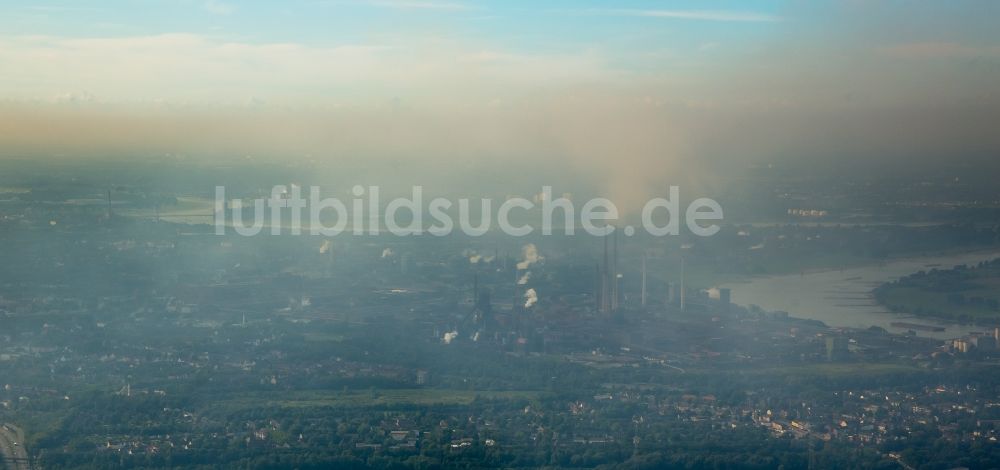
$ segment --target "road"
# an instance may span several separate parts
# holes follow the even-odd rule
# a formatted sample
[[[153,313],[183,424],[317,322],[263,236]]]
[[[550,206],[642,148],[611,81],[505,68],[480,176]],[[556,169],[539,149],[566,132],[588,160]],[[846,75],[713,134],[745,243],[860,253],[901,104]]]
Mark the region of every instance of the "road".
[[[23,432],[18,428],[10,424],[3,424],[0,428],[0,453],[2,453],[3,461],[7,468],[17,470],[31,470],[31,465],[28,456],[23,444]]]

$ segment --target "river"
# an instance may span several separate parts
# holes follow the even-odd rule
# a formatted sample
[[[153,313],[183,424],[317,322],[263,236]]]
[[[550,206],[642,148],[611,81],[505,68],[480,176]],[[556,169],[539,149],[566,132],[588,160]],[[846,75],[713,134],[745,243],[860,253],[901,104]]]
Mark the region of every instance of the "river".
[[[795,317],[819,320],[832,327],[846,327],[865,328],[875,325],[895,333],[904,333],[908,328],[893,327],[890,323],[900,321],[946,327],[944,332],[917,331],[917,335],[943,339],[959,337],[971,331],[983,331],[982,327],[918,318],[905,313],[893,313],[877,303],[869,292],[880,284],[920,271],[934,268],[947,269],[960,264],[972,264],[1000,257],[1000,250],[905,258],[890,260],[881,264],[797,274],[754,278],[744,282],[728,284],[723,286],[732,289],[733,302],[742,305],[757,305],[766,310],[787,312]]]

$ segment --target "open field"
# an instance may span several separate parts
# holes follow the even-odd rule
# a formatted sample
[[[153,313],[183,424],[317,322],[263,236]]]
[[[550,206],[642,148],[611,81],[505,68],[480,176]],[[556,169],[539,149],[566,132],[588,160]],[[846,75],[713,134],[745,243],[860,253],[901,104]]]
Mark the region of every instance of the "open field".
[[[450,405],[469,405],[477,398],[493,400],[530,400],[535,398],[542,392],[532,391],[472,391],[437,389],[379,389],[370,391],[307,391],[284,393],[246,393],[222,400],[218,405],[228,407],[352,407],[386,407],[416,405],[421,406]]]
[[[882,376],[890,374],[919,372],[923,370],[915,366],[891,363],[823,363],[798,366],[787,366],[755,369],[745,372],[749,375],[770,376],[781,376],[827,378],[833,379],[853,377]]]

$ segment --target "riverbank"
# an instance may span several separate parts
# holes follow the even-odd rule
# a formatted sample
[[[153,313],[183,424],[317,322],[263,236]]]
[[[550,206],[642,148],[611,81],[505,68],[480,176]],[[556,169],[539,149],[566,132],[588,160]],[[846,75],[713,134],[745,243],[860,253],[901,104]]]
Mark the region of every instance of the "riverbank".
[[[741,282],[727,283],[721,287],[731,288],[733,302],[743,305],[756,305],[766,310],[788,312],[793,316],[821,321],[832,327],[864,328],[878,326],[895,333],[905,333],[910,329],[892,325],[899,322],[929,323],[942,327],[945,331],[916,331],[918,335],[942,340],[962,336],[974,330],[977,326],[959,322],[950,322],[916,316],[911,312],[892,312],[875,300],[872,290],[883,284],[934,266],[970,265],[1000,257],[1000,249],[987,250],[975,250],[961,253],[929,256],[912,256],[869,265],[842,269],[831,269],[795,274],[759,277]]]
[[[917,317],[994,327],[1000,324],[1000,258],[994,260],[960,268],[942,266],[937,268],[908,275],[897,280],[884,283],[873,290],[873,297],[890,311],[910,313]]]

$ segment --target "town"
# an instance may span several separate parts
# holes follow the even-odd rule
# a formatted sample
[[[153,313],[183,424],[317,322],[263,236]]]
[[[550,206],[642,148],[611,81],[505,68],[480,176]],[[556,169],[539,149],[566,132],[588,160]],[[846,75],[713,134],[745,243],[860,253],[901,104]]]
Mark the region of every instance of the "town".
[[[115,466],[237,465],[385,467],[396,461],[417,467],[456,466],[482,462],[505,467],[591,467],[622,460],[636,466],[740,465],[762,468],[824,466],[906,467],[916,463],[973,467],[995,458],[1000,410],[996,327],[969,325],[966,332],[947,329],[947,340],[920,329],[932,320],[906,320],[897,328],[840,326],[740,302],[741,287],[720,287],[743,269],[792,252],[808,237],[835,246],[862,236],[876,240],[899,227],[867,228],[724,225],[718,237],[462,237],[322,237],[217,235],[208,223],[172,223],[168,203],[151,216],[134,203],[40,204],[13,196],[4,205],[3,291],[0,300],[0,418],[23,436],[17,445],[31,453],[17,461],[46,468],[80,465]],[[785,243],[777,252],[752,248],[769,240]],[[952,230],[946,227],[912,227],[916,233]],[[990,246],[972,237],[970,249]]]

